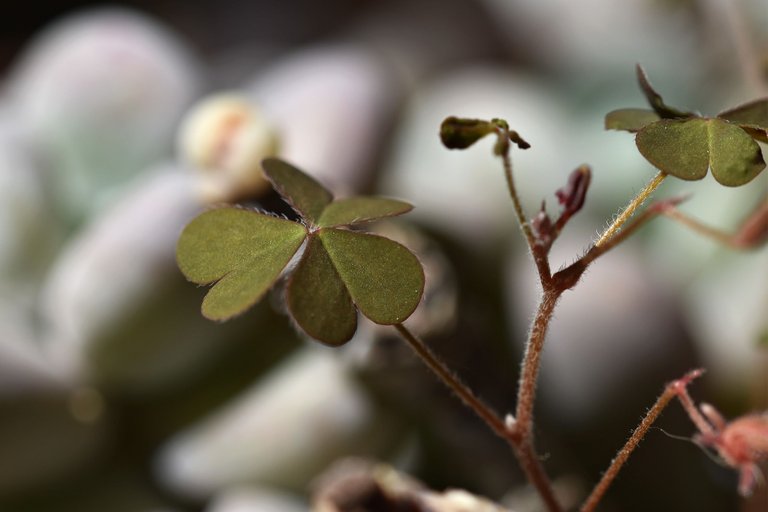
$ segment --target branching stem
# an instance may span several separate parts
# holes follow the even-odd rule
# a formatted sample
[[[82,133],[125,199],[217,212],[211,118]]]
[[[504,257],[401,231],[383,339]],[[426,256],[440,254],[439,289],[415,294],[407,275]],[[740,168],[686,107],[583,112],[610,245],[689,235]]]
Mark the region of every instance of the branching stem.
[[[516,132],[510,132],[505,122],[497,122],[495,128],[498,139],[494,151],[502,160],[507,186],[517,219],[537,269],[543,293],[526,342],[519,383],[515,416],[508,416],[506,422],[473,393],[443,362],[438,359],[428,346],[401,324],[395,325],[396,329],[428,367],[450,388],[496,433],[509,443],[529,481],[536,489],[550,512],[559,512],[562,508],[555,498],[551,483],[536,453],[533,432],[536,389],[546,335],[558,300],[563,293],[575,286],[590,263],[617,245],[648,220],[663,212],[663,208],[650,209],[632,222],[622,232],[622,228],[667,176],[660,171],[629,204],[583,257],[552,276],[548,253],[563,226],[558,224],[553,228],[544,212],[543,220],[535,232],[522,207],[514,181],[509,142],[519,139]],[[669,400],[665,392],[614,462],[585,506],[587,511],[595,507],[628,456],[641,440],[648,428]],[[558,190],[558,198],[567,210],[568,218],[581,208],[589,181],[589,169],[579,169],[573,179],[580,180],[570,189]]]
[[[561,512],[562,508],[555,497],[551,483],[530,440],[521,437],[513,426],[516,422],[511,418],[506,422],[486,404],[443,363],[425,343],[402,324],[396,324],[395,327],[399,333],[419,357],[441,381],[459,396],[463,402],[479,416],[494,432],[508,442],[512,448],[528,480],[537,490],[549,512]]]

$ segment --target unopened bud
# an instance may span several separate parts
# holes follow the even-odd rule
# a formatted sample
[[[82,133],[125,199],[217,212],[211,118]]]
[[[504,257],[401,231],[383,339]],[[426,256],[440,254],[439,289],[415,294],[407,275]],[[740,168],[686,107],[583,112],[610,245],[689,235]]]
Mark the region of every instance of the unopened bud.
[[[486,121],[474,119],[459,118],[452,116],[447,118],[442,122],[440,130],[440,137],[443,144],[450,149],[466,149],[485,136],[495,131],[494,124]]]
[[[528,149],[531,147],[529,143],[520,136],[519,133],[514,130],[510,130],[508,136],[510,141],[514,142],[520,149]]]
[[[234,202],[241,199],[254,196],[268,189],[269,185],[262,171],[261,162],[264,158],[276,154],[277,142],[274,131],[254,105],[245,98],[232,94],[221,94],[205,99],[193,108],[182,122],[178,139],[178,150],[181,158],[199,172],[198,190],[204,202]]]
[[[498,156],[507,155],[511,141],[522,149],[527,149],[531,146],[514,130],[510,130],[507,122],[503,119],[495,118],[490,121],[462,118],[452,116],[447,118],[442,122],[440,132],[441,141],[448,149],[466,149],[485,136],[491,133],[497,133],[497,140],[494,146],[494,154]]]
[[[583,206],[591,179],[591,171],[588,166],[584,165],[573,171],[570,175],[566,186],[557,190],[556,195],[560,204],[563,206],[563,215],[571,216],[578,212]]]

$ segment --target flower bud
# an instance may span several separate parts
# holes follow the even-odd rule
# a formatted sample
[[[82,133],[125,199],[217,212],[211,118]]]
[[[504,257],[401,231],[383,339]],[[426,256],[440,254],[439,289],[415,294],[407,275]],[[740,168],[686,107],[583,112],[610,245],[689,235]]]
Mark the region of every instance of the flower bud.
[[[178,139],[178,151],[181,158],[198,172],[197,189],[202,200],[207,203],[232,202],[257,195],[268,189],[269,185],[262,171],[261,160],[276,153],[277,141],[274,131],[255,106],[245,98],[234,94],[217,94],[201,101],[187,114],[180,127]]]
[[[583,165],[572,172],[569,177],[568,182],[566,186],[557,190],[556,193],[558,200],[563,207],[565,213],[572,215],[578,212],[583,206],[591,179],[591,172],[589,166]]]
[[[464,149],[469,147],[482,138],[490,133],[494,132],[495,128],[493,124],[483,120],[459,118],[452,116],[447,118],[442,122],[440,130],[440,135],[442,143],[449,149]]]

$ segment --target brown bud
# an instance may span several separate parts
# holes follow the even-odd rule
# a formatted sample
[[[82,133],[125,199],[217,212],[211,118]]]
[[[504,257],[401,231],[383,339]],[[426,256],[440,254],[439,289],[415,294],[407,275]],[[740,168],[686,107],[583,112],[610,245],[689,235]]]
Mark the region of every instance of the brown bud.
[[[591,171],[588,166],[582,165],[571,173],[565,187],[558,189],[555,193],[559,202],[563,207],[561,215],[557,222],[558,229],[562,228],[568,220],[582,208],[584,203],[591,179]]]
[[[440,135],[442,143],[449,149],[464,149],[469,147],[483,137],[495,131],[493,124],[483,120],[459,118],[452,116],[447,118],[442,122],[440,130]]]

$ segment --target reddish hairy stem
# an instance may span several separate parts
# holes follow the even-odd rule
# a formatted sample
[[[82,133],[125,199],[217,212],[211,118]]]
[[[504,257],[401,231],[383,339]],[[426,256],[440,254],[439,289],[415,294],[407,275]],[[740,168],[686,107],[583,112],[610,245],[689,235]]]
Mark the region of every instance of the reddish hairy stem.
[[[508,430],[504,421],[486,404],[443,363],[426,344],[402,324],[395,324],[395,328],[419,357],[442,382],[457,394],[467,407],[471,409],[498,435],[505,438],[508,436]]]
[[[744,221],[740,228],[733,234],[709,226],[685,214],[673,207],[666,208],[663,213],[670,218],[680,223],[694,231],[721,244],[734,249],[753,249],[765,244],[768,239],[768,196],[758,204],[754,210]]]
[[[402,324],[396,324],[395,327],[403,338],[420,358],[441,381],[458,395],[464,403],[478,415],[494,432],[505,440],[512,448],[528,480],[536,489],[549,512],[561,512],[562,509],[554,494],[551,483],[534,449],[533,444],[523,438],[501,418],[486,404],[444,364],[424,342],[412,333]],[[515,421],[509,421],[513,426]]]
[[[526,344],[518,390],[515,431],[525,442],[530,442],[533,422],[533,412],[540,361],[548,327],[558,299],[562,292],[549,288],[545,290],[530,331],[529,336]]]
[[[580,512],[593,512],[620,471],[625,463],[647,433],[649,429],[672,399],[676,396],[681,396],[681,390],[685,391],[685,386],[701,374],[701,370],[695,370],[684,377],[667,385],[664,391],[634,431],[629,439],[620,450],[593,490],[580,509]]]

